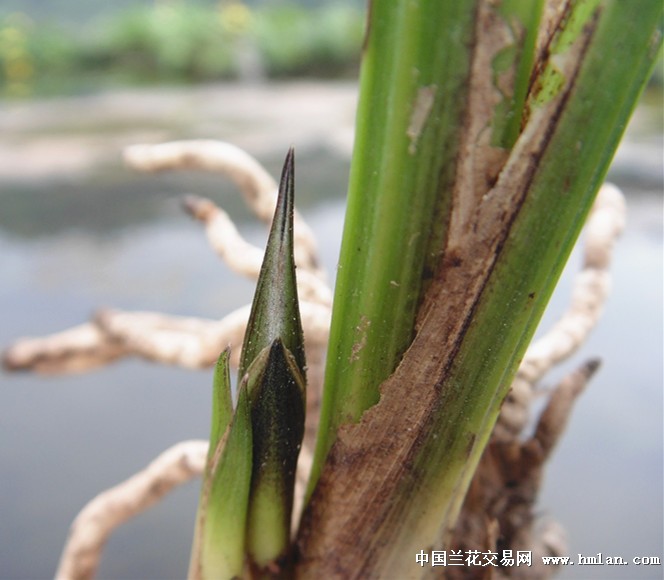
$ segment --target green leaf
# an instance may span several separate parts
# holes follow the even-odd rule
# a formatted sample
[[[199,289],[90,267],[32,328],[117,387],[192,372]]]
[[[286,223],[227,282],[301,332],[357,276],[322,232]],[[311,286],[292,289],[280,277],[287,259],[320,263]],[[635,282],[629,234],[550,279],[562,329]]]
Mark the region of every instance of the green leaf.
[[[458,1],[426,0],[415,1],[375,0],[370,5],[367,39],[363,56],[355,140],[342,245],[336,283],[323,396],[314,462],[308,492],[312,491],[340,424],[356,422],[365,411],[379,400],[379,384],[392,373],[413,338],[418,306],[433,275],[447,227],[449,193],[460,143],[460,123],[468,100],[471,57],[468,48],[474,37],[478,0]]]
[[[221,354],[216,364],[213,379],[213,393],[210,444],[208,452],[208,461],[210,461],[218,444],[220,439],[224,434],[233,417],[232,394],[229,373],[230,348],[226,348]]]
[[[245,560],[245,534],[252,465],[252,437],[249,404],[246,388],[239,387],[237,408],[232,416],[230,379],[228,365],[229,353],[227,349],[221,354],[215,370],[213,401],[213,416],[209,448],[196,523],[189,574],[189,578],[202,579],[214,578],[227,579],[238,577],[242,574]]]
[[[232,397],[229,370],[229,359],[230,353],[229,349],[225,349],[220,355],[215,368],[213,380],[213,393],[211,429],[206,465],[203,477],[202,491],[197,512],[192,552],[190,576],[200,576],[199,564],[200,552],[200,540],[205,520],[204,514],[207,507],[210,486],[208,482],[211,477],[211,466],[215,452],[222,436],[224,436],[233,416]]]

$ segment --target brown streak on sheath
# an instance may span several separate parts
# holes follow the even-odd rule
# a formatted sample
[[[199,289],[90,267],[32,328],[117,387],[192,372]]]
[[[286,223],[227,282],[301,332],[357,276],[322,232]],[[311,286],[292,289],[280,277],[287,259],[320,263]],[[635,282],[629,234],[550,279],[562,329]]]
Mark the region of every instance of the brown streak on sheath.
[[[384,546],[398,539],[402,548],[408,541],[408,526],[404,522],[417,525],[419,518],[430,524],[432,515],[421,512],[413,520],[408,508],[419,507],[416,498],[423,481],[417,470],[417,459],[423,446],[429,444],[434,423],[438,429],[441,406],[447,397],[457,397],[447,378],[512,227],[522,208],[541,159],[549,144],[574,84],[583,54],[588,48],[596,23],[596,18],[583,31],[580,39],[569,52],[563,72],[569,80],[563,92],[532,115],[500,173],[494,187],[481,196],[475,192],[477,206],[469,212],[466,204],[462,223],[450,228],[446,242],[445,255],[421,308],[420,329],[396,370],[382,385],[380,402],[365,412],[358,424],[342,426],[303,518],[297,540],[298,558],[296,577],[355,578],[374,577],[396,572],[403,564],[404,554],[386,554]],[[456,186],[453,211],[459,207],[458,198],[466,193]],[[442,435],[441,446],[454,442]]]

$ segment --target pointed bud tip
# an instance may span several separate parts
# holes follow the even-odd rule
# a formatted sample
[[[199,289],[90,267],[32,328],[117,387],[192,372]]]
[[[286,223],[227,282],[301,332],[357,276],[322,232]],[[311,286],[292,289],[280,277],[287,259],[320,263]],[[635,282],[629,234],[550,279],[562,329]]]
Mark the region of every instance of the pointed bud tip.
[[[282,172],[279,189],[281,194],[282,190],[285,193],[287,189],[292,189],[293,185],[294,171],[294,148],[290,147],[286,156],[283,167]]]
[[[292,231],[292,216],[294,208],[294,150],[292,146],[288,152],[284,162],[279,187],[274,219],[273,226],[281,231],[281,236],[284,235],[286,228]]]

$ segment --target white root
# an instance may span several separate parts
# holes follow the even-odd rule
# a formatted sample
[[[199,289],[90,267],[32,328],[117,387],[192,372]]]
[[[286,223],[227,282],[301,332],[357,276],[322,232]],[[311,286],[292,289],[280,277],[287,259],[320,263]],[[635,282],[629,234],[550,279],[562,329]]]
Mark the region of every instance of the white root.
[[[205,198],[190,195],[185,199],[184,206],[189,213],[204,224],[209,243],[215,251],[226,263],[231,269],[252,279],[257,279],[262,264],[264,251],[248,243],[242,237],[226,212],[211,201]],[[313,269],[307,264],[299,263],[297,254],[296,257],[298,294],[300,299],[331,306],[332,300],[332,291],[324,281],[324,276],[321,270]],[[299,248],[305,251],[299,254],[313,255],[317,248],[305,247],[309,240],[303,239]]]
[[[591,359],[563,378],[553,391],[538,419],[534,433],[530,439],[526,442],[526,446],[535,447],[542,463],[548,459],[565,430],[575,402],[600,365],[599,359]]]
[[[108,364],[128,354],[126,347],[115,342],[94,323],[88,322],[45,337],[19,339],[3,353],[3,367],[10,371],[31,370],[46,374],[84,372],[94,368]]]
[[[3,366],[9,370],[31,370],[47,374],[82,372],[107,364],[122,357],[134,355],[165,364],[177,364],[186,368],[204,368],[213,365],[222,349],[231,344],[237,351],[241,345],[250,307],[245,306],[229,314],[220,321],[166,315],[161,313],[143,312],[129,312],[108,309],[100,311],[92,321],[49,336],[19,340],[4,352]],[[240,360],[237,352],[235,363]]]
[[[224,174],[234,181],[243,193],[248,204],[257,217],[266,223],[271,223],[276,203],[277,184],[263,166],[250,155],[241,149],[226,142],[207,140],[192,140],[171,142],[155,145],[134,145],[124,150],[124,158],[127,164],[137,170],[151,172],[175,169],[197,169]],[[297,211],[294,213],[294,232],[296,260],[304,267],[314,270],[318,268],[317,248],[314,235]]]
[[[183,205],[186,211],[205,225],[208,241],[213,249],[233,271],[254,280],[258,278],[264,254],[263,250],[247,242],[240,234],[235,225],[225,211],[217,206],[210,200],[198,196],[188,195],[184,200]]]
[[[192,369],[206,368],[214,365],[221,351],[228,346],[232,348],[231,365],[237,368],[242,343],[250,309],[248,305],[232,312],[219,321],[187,317],[180,317],[151,312],[130,312],[108,309],[99,312],[93,321],[50,336],[20,340],[5,352],[4,365],[9,370],[28,369],[50,374],[86,371],[113,361],[123,356],[133,355],[164,364],[172,364]],[[299,304],[307,351],[326,345],[329,331],[330,310],[328,306],[303,301]]]
[[[232,363],[239,361],[239,354],[250,309],[248,305],[231,312],[220,321],[186,317],[179,317],[150,312],[126,312],[118,310],[103,310],[96,316],[95,321],[111,340],[124,345],[127,351],[146,359],[193,369],[206,368],[214,365],[221,351],[229,345],[232,350]]]
[[[124,149],[124,160],[131,167],[140,171],[151,172],[176,169],[192,169],[220,173],[234,181],[244,195],[249,206],[259,218],[267,224],[271,221],[275,206],[277,185],[271,175],[253,157],[243,150],[231,144],[219,141],[203,140],[169,142],[155,145],[138,144]]]
[[[152,506],[175,487],[184,483],[201,474],[204,468],[209,442],[201,440],[192,440],[178,443],[161,454],[144,469],[118,485],[100,494],[87,504],[72,523],[67,543],[62,554],[57,572],[55,576],[57,580],[81,580],[93,578],[97,570],[103,548],[114,529],[132,517]]]

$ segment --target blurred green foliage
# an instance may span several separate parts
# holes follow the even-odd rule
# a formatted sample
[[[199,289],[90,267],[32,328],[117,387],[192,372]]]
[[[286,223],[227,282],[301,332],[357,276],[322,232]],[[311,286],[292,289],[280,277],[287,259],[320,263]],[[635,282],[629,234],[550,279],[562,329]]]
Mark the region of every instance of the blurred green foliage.
[[[364,11],[352,4],[337,3],[315,8],[305,8],[295,4],[279,3],[253,8],[239,0],[223,0],[212,6],[188,3],[183,0],[161,0],[119,11],[94,25],[71,27],[61,24],[38,23],[25,14],[17,12],[0,16],[0,95],[18,97],[36,94],[72,93],[122,84],[188,83],[206,81],[304,76],[331,78],[356,74],[364,28]]]
[[[299,76],[306,75],[322,77],[342,76],[350,71],[354,73],[359,62],[360,48],[364,32],[364,12],[348,5],[338,4],[322,8],[305,10],[295,5],[285,5],[264,9],[256,13],[253,36],[269,74],[273,76]]]

